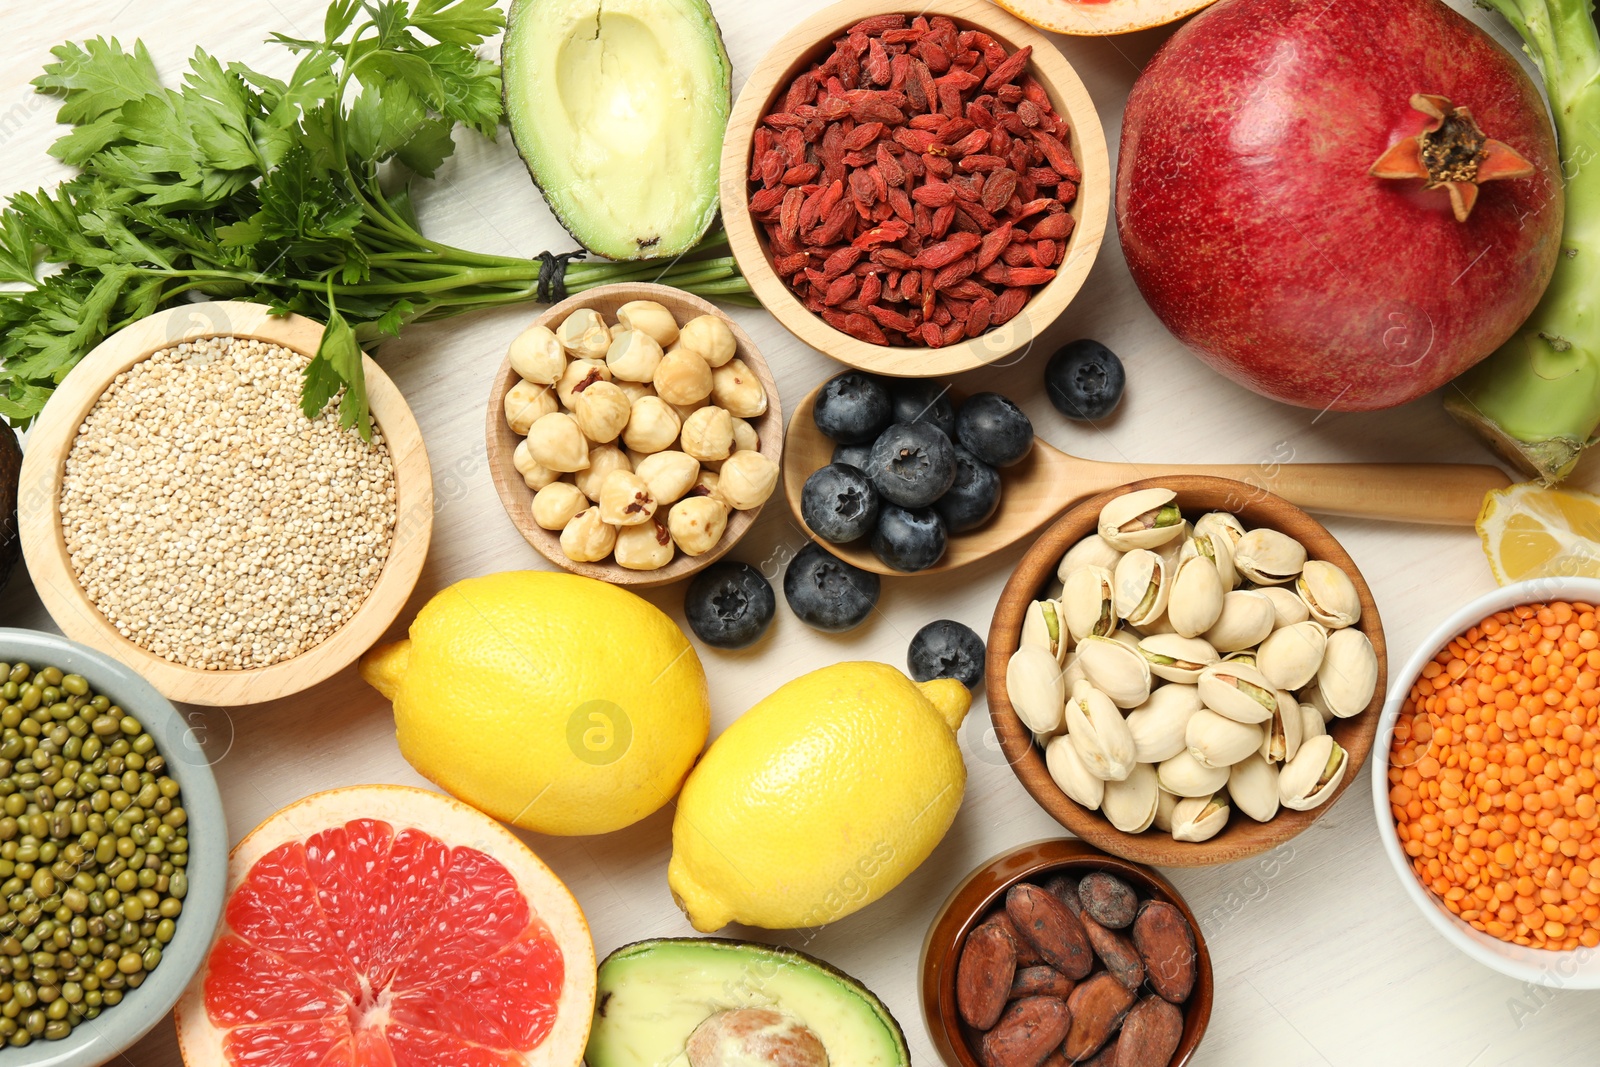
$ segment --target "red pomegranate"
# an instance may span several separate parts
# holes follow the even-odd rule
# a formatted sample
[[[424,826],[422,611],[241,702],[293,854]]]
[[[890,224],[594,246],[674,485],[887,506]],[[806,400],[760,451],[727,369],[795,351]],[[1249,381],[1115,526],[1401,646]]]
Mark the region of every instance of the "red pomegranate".
[[[1437,0],[1221,0],[1175,33],[1138,77],[1125,112],[1117,179],[1117,224],[1128,265],[1145,299],[1168,328],[1214,368],[1260,394],[1307,407],[1363,411],[1404,403],[1440,386],[1492,352],[1529,316],[1550,278],[1559,250],[1564,206],[1555,138],[1539,91],[1513,58],[1476,26]]]

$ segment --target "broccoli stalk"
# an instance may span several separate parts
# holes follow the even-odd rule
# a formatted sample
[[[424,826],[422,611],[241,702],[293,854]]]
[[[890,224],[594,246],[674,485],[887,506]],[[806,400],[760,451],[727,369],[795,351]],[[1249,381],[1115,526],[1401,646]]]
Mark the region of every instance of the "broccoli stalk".
[[[1600,152],[1600,38],[1594,21],[1592,0],[1479,0],[1505,18],[1517,31],[1543,74],[1560,146],[1567,207],[1561,253],[1548,289],[1525,325],[1490,357],[1458,379],[1445,401],[1452,415],[1476,431],[1518,468],[1550,485],[1569,474],[1600,423]]]

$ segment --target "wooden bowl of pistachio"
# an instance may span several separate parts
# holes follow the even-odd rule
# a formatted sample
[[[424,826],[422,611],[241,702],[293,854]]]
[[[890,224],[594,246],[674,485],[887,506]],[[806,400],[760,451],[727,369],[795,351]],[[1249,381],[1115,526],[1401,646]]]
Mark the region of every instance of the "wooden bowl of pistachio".
[[[1056,521],[1030,548],[1002,592],[989,635],[986,676],[992,721],[1013,772],[1041,806],[1075,835],[1125,859],[1161,866],[1201,866],[1234,861],[1270,850],[1309,827],[1353,781],[1371,750],[1386,686],[1386,649],[1381,622],[1369,588],[1347,553],[1316,519],[1264,489],[1220,477],[1176,476],[1131,483],[1087,500]]]
[[[492,478],[508,516],[532,547],[567,571],[621,585],[654,587],[688,577],[722,556],[745,534],[778,484],[784,427],[779,395],[766,363],[747,334],[711,303],[679,289],[650,283],[620,283],[587,290],[551,306],[513,340],[492,386],[486,421],[487,454]]]

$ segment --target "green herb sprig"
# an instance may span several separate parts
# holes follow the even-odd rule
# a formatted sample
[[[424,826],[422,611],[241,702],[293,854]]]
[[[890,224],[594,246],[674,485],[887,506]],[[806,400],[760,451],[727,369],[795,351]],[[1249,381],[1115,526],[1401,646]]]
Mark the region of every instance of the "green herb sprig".
[[[411,175],[431,177],[452,153],[458,123],[494,139],[501,116],[500,71],[477,51],[504,23],[492,0],[335,0],[326,13],[322,40],[273,37],[300,57],[289,79],[279,80],[196,49],[181,87],[164,87],[142,42],[126,50],[113,38],[60,45],[35,87],[63,99],[57,118],[72,127],[49,151],[79,173],[55,190],[14,195],[0,214],[0,416],[25,427],[80,358],[110,333],[190,295],[258,301],[329,325],[304,381],[303,407],[313,417],[340,394],[340,422],[370,434],[360,347],[397,335],[406,324],[552,296],[557,279],[571,292],[615,281],[656,280],[717,298],[748,302],[749,287],[730,258],[711,256],[726,240],[715,233],[691,257],[675,262],[566,263],[570,256],[512,257],[469,252],[430,240],[422,234],[408,193]]]

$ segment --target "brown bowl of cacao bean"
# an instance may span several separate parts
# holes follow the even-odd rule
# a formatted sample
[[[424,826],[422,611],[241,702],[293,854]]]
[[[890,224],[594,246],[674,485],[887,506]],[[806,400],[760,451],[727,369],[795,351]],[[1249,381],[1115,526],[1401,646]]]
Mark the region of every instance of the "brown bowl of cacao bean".
[[[1000,856],[974,871],[951,893],[930,929],[921,959],[921,1002],[935,1046],[949,1067],[1066,1067],[1180,1067],[1190,1062],[1210,1019],[1214,982],[1208,950],[1195,917],[1175,887],[1155,870],[1103,852],[1073,838],[1039,841]]]
[[[799,23],[755,67],[731,112],[720,165],[722,214],[731,252],[760,302],[801,341],[854,368],[892,376],[937,377],[974,369],[1023,351],[1066,308],[1084,282],[1101,245],[1110,203],[1110,167],[1104,132],[1082,80],[1047,36],[985,0],[844,0]]]

